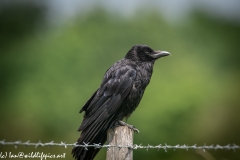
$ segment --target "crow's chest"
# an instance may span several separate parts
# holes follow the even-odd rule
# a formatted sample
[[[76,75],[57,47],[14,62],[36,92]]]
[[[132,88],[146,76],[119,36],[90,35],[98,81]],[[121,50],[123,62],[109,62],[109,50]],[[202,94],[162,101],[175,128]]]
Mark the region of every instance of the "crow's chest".
[[[146,88],[150,81],[152,73],[152,70],[140,69],[137,73],[136,78],[133,84],[131,91],[130,90],[133,99],[139,100],[140,98],[140,101]]]
[[[150,81],[150,80],[152,73],[152,69],[150,68],[151,69],[142,68],[138,68],[138,72],[137,73],[136,78],[132,86],[132,88],[130,91],[130,92],[126,98],[123,102],[122,106],[125,110],[125,115],[126,117],[130,116],[130,115],[136,108],[140,102],[144,93],[145,90]]]

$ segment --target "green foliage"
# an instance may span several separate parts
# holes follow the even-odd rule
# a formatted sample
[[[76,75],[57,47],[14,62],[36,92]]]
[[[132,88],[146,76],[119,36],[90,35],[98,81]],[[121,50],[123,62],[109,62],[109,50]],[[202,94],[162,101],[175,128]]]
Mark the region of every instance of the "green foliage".
[[[63,141],[71,143],[76,141],[79,135],[77,131],[82,119],[82,114],[77,114],[81,107],[100,84],[104,72],[116,61],[122,58],[133,44],[146,44],[155,49],[168,50],[172,55],[156,62],[152,79],[139,106],[128,121],[140,130],[140,134],[135,135],[134,143],[146,145],[150,144],[155,145],[168,143],[172,145],[181,144],[220,144],[235,143],[240,144],[239,134],[240,132],[238,123],[240,119],[238,115],[240,102],[239,97],[240,93],[239,82],[240,78],[239,71],[239,26],[218,20],[211,19],[199,13],[194,15],[184,26],[180,25],[169,24],[154,13],[134,17],[129,19],[125,19],[114,15],[109,15],[101,9],[87,15],[81,16],[58,27],[38,30],[20,38],[16,41],[8,41],[8,47],[0,47],[1,83],[0,99],[1,111],[1,128],[0,139],[13,140],[27,140],[36,141],[40,139],[44,142],[52,140],[58,142]],[[134,150],[134,159],[204,159],[193,151],[170,151],[166,152],[154,150]],[[210,153],[217,159],[232,159],[236,157],[240,157],[239,152],[226,151],[220,152],[211,151]],[[59,153],[60,148],[45,148],[44,152]],[[96,158],[104,160],[105,153],[104,149]],[[61,153],[66,152],[69,159],[71,148],[66,149],[61,149]],[[3,148],[8,151],[11,148]]]

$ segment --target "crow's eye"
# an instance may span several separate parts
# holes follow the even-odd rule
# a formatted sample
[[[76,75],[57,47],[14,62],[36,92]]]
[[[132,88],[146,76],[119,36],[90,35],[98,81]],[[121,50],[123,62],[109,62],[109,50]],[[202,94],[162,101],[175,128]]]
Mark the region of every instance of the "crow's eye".
[[[150,53],[146,51],[145,54],[149,55]]]

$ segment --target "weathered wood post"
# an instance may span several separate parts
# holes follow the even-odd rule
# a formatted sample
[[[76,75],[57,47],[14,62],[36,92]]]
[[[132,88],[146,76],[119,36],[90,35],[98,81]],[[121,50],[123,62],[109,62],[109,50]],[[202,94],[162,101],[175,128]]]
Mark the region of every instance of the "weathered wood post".
[[[109,129],[108,132],[108,134],[107,141],[109,145],[120,146],[124,146],[133,145],[133,137],[134,131],[128,127],[126,126],[120,126],[113,129]],[[106,159],[109,160],[132,160],[133,158],[133,149],[129,148],[123,148],[113,147],[109,147],[107,150],[107,154]]]

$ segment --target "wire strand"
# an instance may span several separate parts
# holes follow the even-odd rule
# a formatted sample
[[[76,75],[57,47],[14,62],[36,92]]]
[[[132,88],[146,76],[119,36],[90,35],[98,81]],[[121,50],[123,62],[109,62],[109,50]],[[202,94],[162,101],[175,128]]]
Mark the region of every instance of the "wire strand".
[[[160,144],[155,146],[153,145],[142,146],[142,144],[138,145],[137,144],[131,145],[122,146],[110,145],[93,144],[85,143],[81,145],[80,145],[76,143],[66,143],[61,141],[60,143],[56,143],[53,141],[42,143],[40,139],[37,143],[34,143],[29,141],[23,142],[19,140],[20,141],[9,142],[4,140],[0,140],[0,145],[5,146],[13,146],[16,148],[19,146],[34,146],[35,148],[42,147],[47,147],[58,146],[66,148],[69,147],[84,147],[87,151],[89,147],[100,148],[108,148],[113,147],[120,148],[139,149],[145,149],[147,150],[152,149],[156,149],[160,150],[161,149],[165,150],[166,153],[168,149],[175,149],[173,150],[180,149],[189,151],[187,150],[191,149],[202,149],[203,151],[208,150],[231,150],[235,151],[238,149],[240,149],[240,146],[235,144],[222,145],[216,144],[217,145],[211,144],[213,145],[208,145],[198,146],[197,144],[191,145],[185,145],[187,144],[180,145],[176,145]]]

